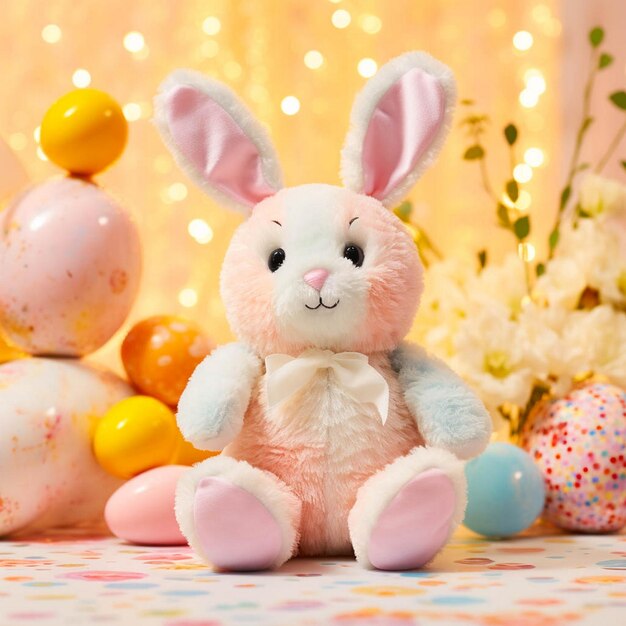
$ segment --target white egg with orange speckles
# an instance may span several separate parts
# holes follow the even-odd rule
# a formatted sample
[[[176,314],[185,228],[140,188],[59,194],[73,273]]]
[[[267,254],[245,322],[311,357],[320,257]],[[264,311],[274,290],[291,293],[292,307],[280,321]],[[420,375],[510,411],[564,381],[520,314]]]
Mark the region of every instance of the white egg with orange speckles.
[[[31,354],[45,355],[84,356],[102,346],[122,325],[134,301],[139,282],[141,265],[140,243],[136,227],[127,213],[97,185],[77,178],[53,179],[29,189],[0,214],[0,329],[15,346]]]
[[[28,358],[0,364],[0,536],[21,531],[101,519],[105,501],[122,482],[109,475],[99,466],[92,452],[92,437],[96,422],[112,405],[133,393],[131,387],[116,375],[76,360]]]

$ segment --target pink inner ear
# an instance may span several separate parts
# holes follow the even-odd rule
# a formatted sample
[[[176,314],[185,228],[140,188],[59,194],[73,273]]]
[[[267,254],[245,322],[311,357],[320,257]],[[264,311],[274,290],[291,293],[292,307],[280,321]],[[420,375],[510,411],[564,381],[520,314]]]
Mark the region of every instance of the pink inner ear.
[[[207,182],[221,192],[250,207],[277,192],[265,180],[261,166],[261,156],[257,147],[228,113],[214,100],[208,95],[190,86],[181,85],[174,88],[167,95],[167,108],[169,131],[177,149],[200,173]]]
[[[403,75],[384,95],[378,103],[369,122],[364,141],[362,158],[363,172],[363,193],[384,200],[415,168],[419,160],[431,145],[444,120],[445,104],[445,93],[439,81],[433,76],[418,68],[413,68]]]

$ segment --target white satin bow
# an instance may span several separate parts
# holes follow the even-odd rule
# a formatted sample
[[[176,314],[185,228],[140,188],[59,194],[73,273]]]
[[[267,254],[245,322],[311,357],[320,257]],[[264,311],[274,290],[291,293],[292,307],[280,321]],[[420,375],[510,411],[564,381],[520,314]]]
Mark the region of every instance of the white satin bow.
[[[266,379],[267,398],[270,408],[281,403],[309,383],[319,369],[328,369],[332,371],[340,386],[349,396],[361,403],[370,403],[375,406],[384,425],[388,416],[389,400],[389,387],[384,377],[370,364],[366,355],[356,352],[335,353],[329,350],[309,349],[296,358],[283,354],[268,355],[265,360],[267,374]]]

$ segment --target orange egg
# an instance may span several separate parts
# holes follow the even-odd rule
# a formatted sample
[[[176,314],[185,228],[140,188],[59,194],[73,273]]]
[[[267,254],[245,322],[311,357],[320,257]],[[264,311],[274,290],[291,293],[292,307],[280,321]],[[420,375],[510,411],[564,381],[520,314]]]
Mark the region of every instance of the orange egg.
[[[191,375],[195,368],[215,346],[196,324],[182,317],[165,315],[148,318],[136,324],[130,331],[122,344],[121,353],[123,363],[128,376],[133,385],[141,392],[154,397],[171,406],[175,406]]]
[[[184,465],[192,465],[219,454],[219,451],[212,451],[200,450],[196,448],[189,442],[184,440],[181,435],[178,446],[172,461],[173,464]]]

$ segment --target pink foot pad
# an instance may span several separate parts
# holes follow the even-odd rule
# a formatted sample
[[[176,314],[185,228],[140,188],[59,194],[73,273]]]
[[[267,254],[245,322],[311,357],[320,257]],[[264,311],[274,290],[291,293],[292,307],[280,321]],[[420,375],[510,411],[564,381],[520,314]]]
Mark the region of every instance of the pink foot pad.
[[[196,533],[205,556],[215,566],[223,570],[244,571],[264,570],[272,567],[280,552],[281,546],[281,531],[275,519],[265,506],[251,493],[220,477],[205,477],[199,483],[195,492],[194,507],[194,521]]]
[[[430,561],[445,543],[449,533],[455,505],[456,497],[452,480],[440,469],[429,469],[410,481],[400,490],[381,514],[375,525],[371,535],[368,550],[369,561],[375,568],[383,570],[404,570],[418,568]]]

